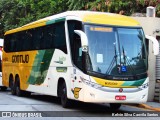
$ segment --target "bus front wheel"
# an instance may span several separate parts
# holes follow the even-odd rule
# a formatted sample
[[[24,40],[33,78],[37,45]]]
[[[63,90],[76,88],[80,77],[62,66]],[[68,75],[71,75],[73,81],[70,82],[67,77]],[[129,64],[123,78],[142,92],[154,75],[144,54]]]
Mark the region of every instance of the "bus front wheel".
[[[66,84],[67,83],[63,82],[60,88],[60,95],[61,103],[64,108],[66,108],[70,105],[70,101],[67,97],[67,89]]]
[[[121,106],[121,104],[119,103],[110,103],[110,108],[113,110],[118,110]]]

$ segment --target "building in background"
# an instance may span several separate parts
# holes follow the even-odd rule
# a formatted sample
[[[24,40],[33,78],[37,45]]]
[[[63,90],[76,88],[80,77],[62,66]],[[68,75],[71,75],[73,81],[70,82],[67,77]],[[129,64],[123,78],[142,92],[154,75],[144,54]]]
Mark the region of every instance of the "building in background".
[[[154,44],[150,41],[148,41],[148,45],[149,45],[148,49],[149,59],[148,63],[149,65],[149,79],[150,77],[149,92],[148,101],[155,101],[155,100],[160,102],[160,54],[156,56],[154,56],[153,51],[152,44]],[[157,39],[160,44],[160,18],[152,17],[132,17],[135,19],[140,22],[140,23],[143,28],[146,35],[150,35],[156,38],[157,38]]]
[[[0,86],[1,90],[6,90],[7,88],[2,85],[2,54],[3,42],[4,40],[0,38]]]

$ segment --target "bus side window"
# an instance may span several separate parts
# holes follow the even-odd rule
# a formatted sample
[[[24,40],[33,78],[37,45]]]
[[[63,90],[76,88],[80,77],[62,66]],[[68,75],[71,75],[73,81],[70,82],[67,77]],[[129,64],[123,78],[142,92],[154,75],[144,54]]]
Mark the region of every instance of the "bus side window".
[[[10,38],[11,42],[11,51],[13,52],[17,51],[17,45],[16,47],[17,43],[16,34],[12,34],[14,35],[11,35],[11,40]]]
[[[82,23],[78,21],[71,20],[69,21],[68,22],[68,29],[69,33],[70,45],[71,50],[72,60],[75,65],[76,66],[80,69],[82,70],[83,69],[82,64],[83,64],[82,57],[81,45],[81,41],[80,36],[79,36],[73,32],[75,31],[73,30],[82,30]]]
[[[65,35],[65,29],[64,22],[59,22],[55,24],[55,31],[54,40],[54,44],[55,48],[62,50],[63,52],[67,54],[66,38]]]
[[[44,49],[54,49],[54,25],[47,25],[49,26],[45,26],[42,31],[41,45],[41,48]]]
[[[32,38],[32,42],[34,47],[32,48],[35,50],[39,50],[40,48],[40,41],[41,33],[41,29],[39,28],[34,28],[36,29],[32,29],[32,36],[33,34]]]
[[[24,36],[21,36],[21,37],[23,41],[23,50],[32,50],[32,46],[31,48],[32,44],[32,35],[30,31],[31,30],[26,30],[28,31],[24,31],[22,35]]]
[[[48,48],[46,43],[47,43],[46,39],[45,35],[46,37],[45,33],[46,35],[46,30],[47,30],[45,26],[42,30],[42,34],[41,43],[40,42],[41,46],[41,50],[42,49]]]
[[[23,32],[19,32],[17,33],[16,34],[16,42],[17,40],[16,45],[16,51],[23,51],[23,44],[24,40],[22,40]]]
[[[50,46],[51,49],[55,48],[55,42],[54,44],[55,36],[55,25],[53,24],[49,26],[48,33],[48,38]]]
[[[6,52],[10,52],[11,50],[11,43],[10,38],[11,40],[11,35],[8,35],[4,36],[4,51]]]

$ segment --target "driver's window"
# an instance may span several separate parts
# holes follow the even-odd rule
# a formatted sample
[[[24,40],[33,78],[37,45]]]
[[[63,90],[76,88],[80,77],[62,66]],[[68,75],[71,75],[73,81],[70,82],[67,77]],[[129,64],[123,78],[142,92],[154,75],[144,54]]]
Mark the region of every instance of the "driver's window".
[[[75,33],[74,30],[82,30],[82,23],[78,21],[73,20],[69,20],[68,23],[69,38],[70,40],[70,47],[72,58],[72,60],[76,67],[77,67],[82,70],[82,56],[81,41],[80,36]]]

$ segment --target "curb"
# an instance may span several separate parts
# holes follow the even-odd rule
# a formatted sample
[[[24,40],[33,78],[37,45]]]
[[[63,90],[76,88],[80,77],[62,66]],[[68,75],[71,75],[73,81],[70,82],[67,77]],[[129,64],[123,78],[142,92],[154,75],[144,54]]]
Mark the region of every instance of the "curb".
[[[143,108],[155,111],[160,112],[160,108],[155,108],[146,104],[138,104],[137,107]]]

